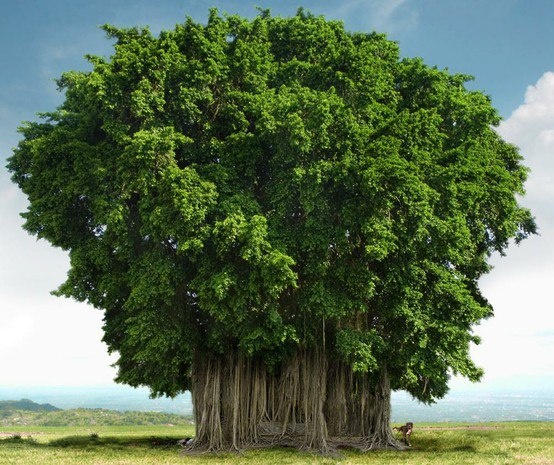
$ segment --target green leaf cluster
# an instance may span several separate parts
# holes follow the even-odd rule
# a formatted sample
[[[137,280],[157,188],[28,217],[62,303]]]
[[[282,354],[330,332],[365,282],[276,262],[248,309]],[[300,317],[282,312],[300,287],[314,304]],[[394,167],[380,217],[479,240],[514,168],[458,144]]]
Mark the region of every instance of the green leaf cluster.
[[[24,228],[70,253],[71,265],[67,280],[56,293],[88,302],[105,311],[104,339],[111,351],[119,353],[119,380],[131,385],[149,385],[154,394],[174,395],[189,387],[192,355],[204,351],[218,353],[240,350],[273,366],[301,347],[320,347],[351,364],[355,372],[371,372],[386,364],[394,389],[405,389],[425,402],[444,395],[451,372],[477,380],[481,372],[469,358],[469,344],[478,342],[471,327],[493,312],[477,286],[479,277],[488,271],[491,252],[504,252],[511,239],[522,240],[537,229],[530,212],[517,204],[527,173],[516,148],[502,141],[493,128],[500,120],[486,95],[465,89],[469,77],[430,67],[418,59],[400,60],[398,46],[383,35],[347,32],[342,24],[302,12],[291,18],[272,17],[266,10],[252,20],[211,11],[206,25],[189,19],[155,38],[147,29],[103,27],[115,44],[111,58],[91,56],[92,72],[67,72],[57,81],[66,98],[60,109],[20,128],[23,138],[8,163],[14,180],[30,199]]]

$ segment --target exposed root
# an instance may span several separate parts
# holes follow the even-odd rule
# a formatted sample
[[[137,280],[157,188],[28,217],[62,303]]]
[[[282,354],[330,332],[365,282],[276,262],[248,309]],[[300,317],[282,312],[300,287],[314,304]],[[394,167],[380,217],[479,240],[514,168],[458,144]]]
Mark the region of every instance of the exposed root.
[[[309,448],[302,445],[302,441],[300,436],[279,434],[271,436],[263,437],[254,444],[238,449],[231,447],[219,450],[212,450],[197,446],[192,443],[183,447],[182,453],[186,455],[203,455],[213,453],[224,453],[228,452],[241,453],[247,450],[257,450],[278,447],[291,448],[337,458],[342,457],[340,451],[344,449],[350,449],[365,452],[377,450],[391,450],[404,451],[412,449],[394,438],[387,440],[376,437],[369,438],[357,437],[332,437],[327,440],[325,450]]]
[[[353,374],[350,366],[337,362],[329,363],[324,352],[315,350],[301,350],[270,374],[261,361],[244,356],[239,352],[220,357],[210,356],[197,356],[193,362],[192,394],[197,431],[195,439],[184,448],[186,453],[234,451],[279,446],[333,455],[341,448],[350,447],[361,450],[390,449],[403,450],[404,446],[395,439],[390,428],[390,386],[386,368],[371,377]]]

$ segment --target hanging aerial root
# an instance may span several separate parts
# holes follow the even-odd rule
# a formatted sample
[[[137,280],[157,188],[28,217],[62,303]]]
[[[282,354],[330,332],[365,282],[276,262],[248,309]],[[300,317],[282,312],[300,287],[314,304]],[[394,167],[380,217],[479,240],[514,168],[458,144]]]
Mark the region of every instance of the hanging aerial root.
[[[390,385],[386,368],[371,376],[354,374],[350,366],[336,361],[329,362],[324,351],[302,349],[269,373],[261,360],[252,359],[237,351],[222,356],[203,354],[196,356],[193,362],[192,394],[197,432],[193,441],[185,447],[185,453],[234,451],[280,446],[332,455],[342,448],[354,448],[363,451],[381,449],[407,449],[394,436],[390,427]]]

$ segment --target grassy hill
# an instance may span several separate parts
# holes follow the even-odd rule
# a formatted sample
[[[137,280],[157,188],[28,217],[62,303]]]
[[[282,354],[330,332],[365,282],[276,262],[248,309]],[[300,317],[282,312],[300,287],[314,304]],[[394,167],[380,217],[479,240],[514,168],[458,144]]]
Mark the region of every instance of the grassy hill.
[[[39,404],[32,401],[28,399],[22,399],[18,401],[6,400],[8,401],[0,401],[0,412],[5,411],[12,411],[16,410],[25,411],[33,411],[37,412],[50,411],[59,411],[62,410],[48,403],[44,404]]]
[[[190,418],[175,414],[152,412],[125,412],[103,409],[87,409],[83,408],[63,410],[48,404],[39,404],[27,399],[17,401],[0,401],[0,426],[61,426],[120,426],[143,425],[190,425]]]

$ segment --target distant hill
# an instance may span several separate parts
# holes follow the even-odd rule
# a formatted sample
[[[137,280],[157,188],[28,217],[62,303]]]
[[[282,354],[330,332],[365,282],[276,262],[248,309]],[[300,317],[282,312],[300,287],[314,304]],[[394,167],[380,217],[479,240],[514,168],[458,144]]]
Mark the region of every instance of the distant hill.
[[[9,400],[5,401],[0,401],[0,411],[11,411],[15,410],[22,411],[45,412],[50,412],[63,410],[48,403],[43,404],[39,404],[32,401],[28,399],[22,399],[18,401],[13,401]]]
[[[192,419],[181,415],[158,412],[117,411],[99,408],[95,409],[80,408],[76,409],[60,409],[50,404],[39,404],[27,399],[23,399],[19,401],[0,401],[0,426],[17,426],[21,425],[30,426],[109,426],[136,425],[190,425]]]
[[[87,408],[103,408],[121,411],[140,411],[173,413],[191,416],[193,411],[190,391],[182,394],[173,399],[163,397],[150,399],[150,390],[144,387],[138,388],[123,385],[101,386],[50,386],[42,387],[38,386],[8,387],[2,386],[2,376],[0,372],[0,400],[9,399],[31,399],[36,402],[43,403],[47,402],[62,409]]]

